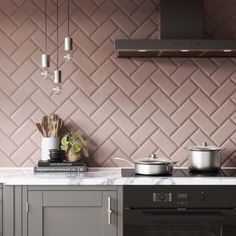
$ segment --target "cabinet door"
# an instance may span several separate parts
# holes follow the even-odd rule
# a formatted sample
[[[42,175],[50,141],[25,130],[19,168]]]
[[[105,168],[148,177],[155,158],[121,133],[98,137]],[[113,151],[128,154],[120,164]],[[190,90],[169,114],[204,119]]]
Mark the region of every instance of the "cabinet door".
[[[117,236],[117,191],[85,191],[29,191],[28,196],[29,207],[28,216],[28,236]]]

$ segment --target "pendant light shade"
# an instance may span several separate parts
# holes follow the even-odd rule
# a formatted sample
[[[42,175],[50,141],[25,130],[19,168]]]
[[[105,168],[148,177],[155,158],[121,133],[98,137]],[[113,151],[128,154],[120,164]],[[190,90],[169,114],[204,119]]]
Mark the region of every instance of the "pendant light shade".
[[[45,17],[44,21],[45,25],[44,27],[45,31],[44,36],[44,54],[42,54],[41,61],[41,76],[45,79],[51,78],[50,77],[50,69],[49,71],[50,63],[50,57],[47,53],[47,4],[46,0],[45,0],[44,5],[45,3]]]
[[[64,42],[64,51],[65,49],[64,60],[66,61],[70,61],[72,59],[73,55],[73,40],[71,36],[70,38],[70,11],[69,13],[70,5],[70,0],[67,0],[67,21],[68,25],[67,30],[68,28],[67,37],[65,37]]]

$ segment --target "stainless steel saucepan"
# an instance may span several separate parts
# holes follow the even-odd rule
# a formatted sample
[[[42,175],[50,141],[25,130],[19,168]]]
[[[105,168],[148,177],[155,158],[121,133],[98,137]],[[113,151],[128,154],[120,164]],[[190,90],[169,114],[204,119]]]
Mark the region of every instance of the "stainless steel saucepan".
[[[134,166],[134,169],[136,174],[145,175],[158,175],[160,176],[165,175],[169,175],[172,173],[173,167],[177,162],[169,161],[160,161],[155,154],[153,154],[149,157],[146,157],[148,158],[142,160],[138,160],[133,163],[123,158],[118,157],[114,157],[111,159],[117,160],[121,160],[126,162]]]
[[[220,169],[221,163],[220,151],[224,150],[223,149],[219,147],[213,146],[208,146],[207,143],[203,143],[203,145],[185,148],[189,150],[188,157],[189,169],[192,171],[202,172],[217,171]]]

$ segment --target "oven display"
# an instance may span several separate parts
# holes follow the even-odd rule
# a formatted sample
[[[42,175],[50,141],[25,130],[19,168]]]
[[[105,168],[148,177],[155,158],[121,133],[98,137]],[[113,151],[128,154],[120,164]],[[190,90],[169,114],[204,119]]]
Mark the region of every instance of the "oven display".
[[[168,192],[155,192],[157,193],[153,193],[153,202],[172,202],[172,193]]]
[[[178,193],[177,196],[178,199],[181,200],[186,200],[188,198],[188,194],[186,193]]]

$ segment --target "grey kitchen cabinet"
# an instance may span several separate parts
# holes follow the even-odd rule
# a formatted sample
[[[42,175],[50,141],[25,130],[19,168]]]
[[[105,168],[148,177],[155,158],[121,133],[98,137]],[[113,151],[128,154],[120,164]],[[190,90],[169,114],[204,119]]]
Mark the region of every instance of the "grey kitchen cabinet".
[[[117,187],[111,186],[43,186],[44,187],[36,186],[12,186],[10,189],[9,185],[5,192],[5,196],[8,198],[7,203],[8,207],[4,207],[4,217],[6,217],[4,226],[4,236],[90,236],[122,236],[121,226],[122,222],[120,217],[122,212],[121,203],[118,198],[122,195]]]

